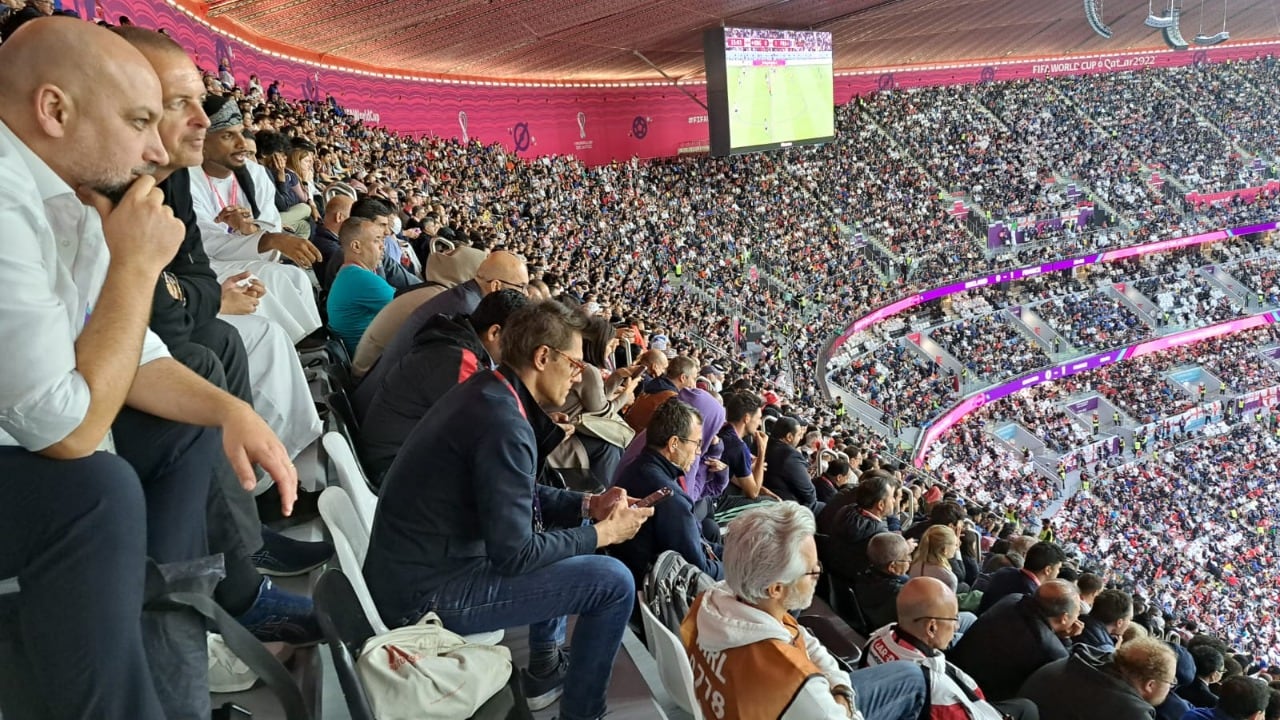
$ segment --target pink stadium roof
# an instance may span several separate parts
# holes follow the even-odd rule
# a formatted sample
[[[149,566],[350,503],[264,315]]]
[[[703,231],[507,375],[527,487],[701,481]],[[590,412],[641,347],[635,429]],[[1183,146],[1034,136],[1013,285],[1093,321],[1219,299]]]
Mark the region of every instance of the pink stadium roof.
[[[1159,31],[1145,26],[1147,0],[1100,0],[1103,21],[1115,31],[1113,39],[1100,38],[1086,23],[1082,0],[649,0],[347,0],[175,0],[214,25],[283,52],[293,48],[310,57],[432,75],[509,80],[602,81],[661,80],[660,76],[637,52],[674,78],[702,78],[701,31],[721,25],[825,30],[834,33],[837,70],[980,59],[1127,51],[1164,47]],[[1201,29],[1201,7],[1205,34],[1214,34],[1222,28],[1224,4],[1232,43],[1280,38],[1280,13],[1274,0],[1180,0],[1183,7],[1182,33],[1189,42]]]

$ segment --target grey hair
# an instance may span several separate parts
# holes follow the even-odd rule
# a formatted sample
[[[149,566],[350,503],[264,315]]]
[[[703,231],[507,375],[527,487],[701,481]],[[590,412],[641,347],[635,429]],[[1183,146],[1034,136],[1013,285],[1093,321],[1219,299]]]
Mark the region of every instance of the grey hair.
[[[899,561],[908,551],[908,543],[901,535],[891,532],[882,532],[872,537],[867,546],[867,556],[871,566],[885,571],[890,564]]]
[[[814,536],[817,525],[811,510],[797,503],[788,501],[769,504],[743,513],[730,523],[728,537],[724,547],[723,567],[726,583],[740,599],[752,603],[758,603],[768,598],[767,588],[776,583],[792,584],[809,571],[801,557],[800,548],[805,539]]]

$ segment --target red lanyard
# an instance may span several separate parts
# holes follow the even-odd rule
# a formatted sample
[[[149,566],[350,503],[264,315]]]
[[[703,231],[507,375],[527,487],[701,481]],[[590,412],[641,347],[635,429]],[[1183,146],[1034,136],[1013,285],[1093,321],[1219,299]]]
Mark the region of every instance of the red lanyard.
[[[541,532],[545,529],[541,510],[541,505],[536,485],[538,480],[535,477],[535,486],[532,493],[533,509],[533,532]],[[527,415],[521,398],[510,381],[506,378],[500,370],[494,370],[494,375],[504,383],[515,399],[520,412],[523,418],[527,419]]]
[[[218,211],[220,212],[224,209],[229,206],[238,204],[238,192],[239,188],[238,184],[233,175],[232,182],[231,194],[229,202],[224,202],[220,194],[212,182],[211,178],[206,171],[205,175],[209,188],[219,204]]]
[[[502,373],[500,370],[494,370],[494,375],[496,376],[504,383],[515,399],[520,412],[523,418],[527,419],[527,415],[522,400],[512,384],[510,382]]]

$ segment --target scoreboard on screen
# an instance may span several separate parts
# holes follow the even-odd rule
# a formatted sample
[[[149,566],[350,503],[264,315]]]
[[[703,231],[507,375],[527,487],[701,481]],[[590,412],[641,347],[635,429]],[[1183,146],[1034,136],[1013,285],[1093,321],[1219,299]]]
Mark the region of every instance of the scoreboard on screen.
[[[834,102],[831,34],[825,32],[743,28],[718,28],[705,32],[704,45],[708,94],[708,118],[712,154],[718,156],[779,148],[797,144],[824,143],[834,138]]]

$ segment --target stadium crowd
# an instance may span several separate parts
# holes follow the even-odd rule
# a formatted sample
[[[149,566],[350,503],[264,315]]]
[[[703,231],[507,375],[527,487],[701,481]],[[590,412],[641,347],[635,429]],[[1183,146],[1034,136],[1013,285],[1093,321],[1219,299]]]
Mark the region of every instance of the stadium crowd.
[[[865,669],[845,672],[807,632],[800,680],[723,687],[722,703],[812,701],[796,711],[915,719],[925,705],[966,704],[1017,717],[1054,717],[1045,686],[1072,663],[1087,662],[1095,675],[1120,678],[1125,711],[1166,705],[1177,650],[1125,633],[1130,620],[1160,635],[1175,613],[1274,663],[1275,627],[1242,631],[1253,610],[1275,605],[1262,580],[1231,594],[1246,566],[1261,576],[1271,565],[1269,550],[1199,568],[1160,553],[1124,565],[1098,548],[1115,525],[1138,526],[1169,497],[1188,498],[1195,525],[1227,528],[1221,513],[1256,528],[1266,519],[1270,464],[1232,481],[1241,506],[1227,508],[1203,485],[1144,496],[1087,492],[1069,503],[1059,530],[1118,584],[1159,603],[1170,619],[1120,589],[1106,602],[1075,575],[1058,546],[1021,535],[1020,519],[1038,520],[1061,490],[971,422],[949,431],[930,476],[906,472],[887,440],[824,399],[816,378],[824,337],[852,317],[925,285],[1001,265],[938,197],[958,185],[1001,214],[1060,210],[1065,196],[1046,186],[1050,165],[1008,174],[1024,134],[959,90],[876,94],[839,109],[841,136],[831,147],[727,159],[689,158],[590,167],[570,158],[521,159],[497,145],[404,137],[352,118],[334,103],[297,103],[227,73],[201,75],[181,48],[146,30],[113,35],[67,20],[40,20],[0,44],[6,66],[33,68],[31,78],[0,84],[0,98],[19,99],[54,84],[100,112],[67,121],[75,132],[55,142],[34,103],[3,102],[5,224],[39,253],[56,239],[111,248],[82,279],[60,255],[69,283],[36,276],[18,262],[6,272],[73,309],[54,318],[19,306],[34,351],[61,361],[29,364],[8,383],[6,477],[46,472],[51,462],[100,462],[125,486],[142,476],[147,498],[95,483],[80,503],[58,510],[66,494],[37,501],[4,484],[6,547],[36,538],[57,563],[33,568],[24,552],[0,553],[0,576],[22,575],[28,627],[62,627],[63,635],[32,651],[37,670],[62,666],[73,651],[95,669],[50,693],[51,670],[41,690],[61,716],[162,717],[133,618],[142,602],[140,564],[111,562],[125,546],[133,556],[184,561],[212,549],[227,520],[205,515],[205,486],[183,488],[184,506],[160,491],[178,470],[217,488],[218,503],[255,485],[251,462],[275,478],[283,515],[292,512],[298,450],[283,443],[292,412],[270,427],[258,393],[232,396],[233,346],[203,379],[156,326],[153,304],[194,322],[245,314],[304,348],[324,321],[358,359],[378,320],[398,320],[355,389],[372,388],[358,412],[366,419],[383,401],[411,399],[412,426],[385,472],[363,574],[384,621],[403,626],[434,611],[460,633],[529,624],[531,658],[521,677],[532,705],[560,701],[563,719],[601,717],[611,665],[632,610],[636,581],[661,551],[674,550],[723,585],[701,597],[681,629],[696,667],[714,652],[738,664],[737,648],[797,627],[786,611],[806,607],[825,565],[830,585],[889,587],[895,626],[874,627]],[[1213,161],[1222,137],[1205,128],[1137,134],[1134,117],[1102,106],[1108,93],[1122,111],[1161,88],[1145,76],[1103,76],[1073,99],[1117,135],[1123,160],[1147,157],[1203,184],[1229,175]],[[1136,417],[1158,419],[1186,407],[1162,376],[1177,363],[1204,362],[1240,390],[1275,381],[1275,369],[1254,354],[1258,341],[1229,339],[1175,349],[1163,360],[1102,370],[1099,385]],[[956,400],[960,381],[900,344],[885,344],[836,373],[894,421],[919,425]],[[260,574],[281,558],[226,547],[243,586],[214,597],[263,640],[318,641],[308,599],[278,593]],[[1103,297],[1065,295],[1047,315],[1074,345],[1106,348],[1150,333]],[[1234,468],[1275,442],[1243,427],[1208,445],[1169,450],[1170,483],[1206,478],[1223,458]],[[535,483],[541,459],[571,432],[591,468],[607,457],[618,469],[586,494]],[[1143,210],[1137,184],[1116,189],[1138,222],[1116,244],[1265,212],[1274,198],[1197,217]],[[980,655],[1020,618],[1031,619],[1038,660],[1010,674]],[[180,466],[155,468],[155,434],[179,424],[221,427],[226,467],[213,431],[182,432]],[[55,511],[80,540],[116,532],[121,543],[92,543],[70,563],[43,522]],[[152,426],[142,440],[115,424],[122,461],[96,454],[122,404]],[[417,370],[442,391],[403,399],[379,395],[389,376]],[[53,390],[32,401],[16,394],[41,381],[81,375],[74,414]],[[80,67],[105,67],[132,81],[95,93],[76,83]],[[1048,402],[1024,402],[1008,414],[1041,428],[1062,422]],[[949,656],[962,593],[986,592]],[[1161,148],[1168,142],[1189,143],[1199,164],[1181,166]],[[75,161],[101,140],[105,179]],[[130,102],[149,104],[132,134],[117,117]],[[722,544],[716,513],[749,509]],[[1116,651],[1087,661],[1067,658],[1069,644]],[[977,341],[982,330],[943,330],[951,348]],[[674,498],[652,509],[629,503],[657,488]],[[195,288],[212,288],[212,312],[196,317]],[[1180,601],[1204,592],[1209,610],[1189,617]],[[75,580],[76,592],[48,592],[48,574]],[[1168,575],[1200,582],[1190,597],[1161,579]],[[1191,114],[1171,101],[1161,112],[1175,127]],[[657,395],[643,424],[624,409]],[[270,599],[275,622],[253,622],[255,606]],[[925,664],[934,688],[893,660]],[[901,536],[919,525],[921,544],[914,558]],[[1048,430],[1055,451],[1084,439]],[[113,321],[125,328],[106,345],[97,329]],[[38,401],[48,417],[25,419],[23,403]],[[565,615],[579,616],[568,653]],[[869,245],[850,243],[847,228],[866,232]],[[927,136],[916,117],[945,125]],[[1113,322],[1105,343],[1091,327]],[[1171,397],[1144,395],[1163,381]]]
[[[1063,297],[1059,300],[1050,300],[1036,306],[1034,310],[1072,345],[1083,350],[1096,351],[1133,344],[1151,336],[1152,330],[1135,314],[1114,298],[1096,292]]]

